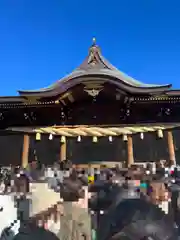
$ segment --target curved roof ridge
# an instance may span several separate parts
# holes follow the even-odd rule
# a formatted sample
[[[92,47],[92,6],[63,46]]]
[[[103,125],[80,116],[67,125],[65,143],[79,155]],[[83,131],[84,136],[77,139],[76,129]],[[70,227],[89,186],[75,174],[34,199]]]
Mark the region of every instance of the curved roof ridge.
[[[135,78],[131,77],[118,69],[114,66],[102,55],[101,50],[97,44],[96,46],[96,42],[93,38],[93,43],[89,49],[89,51],[88,55],[80,65],[80,66],[75,69],[69,74],[68,74],[62,78],[61,78],[54,83],[47,87],[36,90],[19,91],[20,94],[27,93],[44,92],[53,90],[61,84],[74,79],[74,78],[86,76],[98,75],[116,78],[118,80],[125,83],[126,84],[136,88],[160,88],[158,87],[164,88],[162,87],[167,88],[171,87],[171,84],[160,85],[154,84],[147,84],[137,80]]]
[[[105,65],[111,70],[116,71],[122,75],[128,80],[128,79],[132,82],[133,82],[138,85],[141,86],[141,85],[144,86],[142,85],[146,86],[144,85],[149,86],[161,86],[170,85],[168,84],[163,85],[153,84],[147,84],[135,79],[135,78],[132,77],[125,73],[121,71],[107,60],[101,53],[101,51],[98,52],[98,53],[101,60],[104,64]]]

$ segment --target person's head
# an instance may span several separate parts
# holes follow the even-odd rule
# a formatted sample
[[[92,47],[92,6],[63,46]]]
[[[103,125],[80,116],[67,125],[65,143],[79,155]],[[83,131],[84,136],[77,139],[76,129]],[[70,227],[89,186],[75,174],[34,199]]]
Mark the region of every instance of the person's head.
[[[70,177],[71,179],[76,180],[78,179],[78,175],[75,169],[72,169]]]
[[[19,168],[17,166],[14,170],[14,174],[18,174],[19,172]]]

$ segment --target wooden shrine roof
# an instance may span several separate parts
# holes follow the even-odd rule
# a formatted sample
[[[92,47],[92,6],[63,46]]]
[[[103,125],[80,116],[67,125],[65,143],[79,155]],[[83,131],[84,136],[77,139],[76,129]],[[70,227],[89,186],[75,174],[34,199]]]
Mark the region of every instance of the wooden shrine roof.
[[[131,77],[127,75],[115,67],[102,55],[101,50],[97,44],[94,39],[87,56],[80,66],[66,76],[60,79],[50,86],[36,90],[22,90],[18,91],[19,96],[5,97],[0,97],[0,103],[1,107],[5,107],[2,105],[28,105],[28,106],[40,104],[58,103],[61,102],[64,106],[64,99],[71,102],[75,100],[83,98],[86,95],[88,95],[87,90],[93,90],[98,91],[99,89],[102,93],[108,89],[110,93],[113,97],[117,94],[125,95],[129,97],[153,97],[147,101],[152,100],[157,97],[160,96],[166,97],[173,100],[178,100],[172,98],[180,97],[180,90],[171,90],[172,85],[170,84],[161,85],[151,84],[146,84]]]
[[[108,61],[105,58],[102,54],[100,48],[96,45],[95,38],[92,45],[89,50],[89,54],[78,68],[76,68],[73,72],[66,76],[60,79],[56,82],[50,86],[46,88],[42,88],[38,90],[19,90],[19,94],[23,96],[34,95],[44,97],[48,97],[52,95],[54,96],[60,92],[64,91],[64,92],[76,85],[85,81],[89,80],[92,82],[97,79],[101,79],[102,83],[105,82],[109,82],[114,84],[128,92],[135,93],[141,93],[160,92],[167,91],[171,86],[171,84],[162,85],[146,84],[139,81],[125,74],[115,67]]]

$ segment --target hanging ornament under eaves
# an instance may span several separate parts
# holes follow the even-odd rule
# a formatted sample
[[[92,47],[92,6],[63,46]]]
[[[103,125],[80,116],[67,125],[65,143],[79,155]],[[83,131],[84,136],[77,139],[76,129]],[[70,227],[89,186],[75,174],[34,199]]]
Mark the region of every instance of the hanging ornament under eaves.
[[[41,134],[40,133],[36,133],[36,139],[37,141],[41,140]]]
[[[157,132],[157,134],[159,138],[163,138],[163,131],[160,129],[158,129]]]
[[[78,136],[77,138],[77,142],[81,142],[81,136]]]
[[[124,135],[123,136],[123,141],[128,141],[128,138],[126,134]]]
[[[142,131],[140,134],[140,139],[143,140],[144,138],[144,133]]]
[[[49,140],[52,140],[53,138],[53,134],[51,132],[49,135]]]
[[[108,138],[110,143],[111,142],[113,141],[112,136],[109,136]]]
[[[94,98],[98,96],[102,89],[93,89],[95,88],[91,89],[86,89],[85,87],[84,91],[88,93],[88,95],[89,95]]]
[[[61,136],[61,140],[60,138],[61,143],[65,143],[66,141],[66,137],[65,136]]]
[[[97,143],[98,141],[98,140],[97,136],[93,136],[93,140],[92,138],[93,143]]]

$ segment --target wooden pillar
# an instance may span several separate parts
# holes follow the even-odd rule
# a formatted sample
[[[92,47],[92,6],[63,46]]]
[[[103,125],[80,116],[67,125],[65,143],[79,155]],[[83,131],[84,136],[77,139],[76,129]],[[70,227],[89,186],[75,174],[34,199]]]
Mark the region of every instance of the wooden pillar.
[[[21,163],[23,168],[26,168],[28,165],[29,151],[30,139],[29,135],[25,134],[27,135],[24,135],[23,142],[22,159]]]
[[[175,164],[176,163],[175,154],[174,145],[173,140],[173,136],[172,131],[167,131],[167,137],[168,145],[169,159],[171,164]]]
[[[60,148],[60,161],[62,161],[66,160],[66,152],[67,148],[66,150],[67,145],[66,142],[62,142],[64,143],[61,143]]]
[[[129,167],[133,164],[134,164],[133,148],[133,142],[132,137],[133,136],[129,135],[127,137],[127,156],[128,160],[127,158],[128,163],[127,161],[127,166]]]

